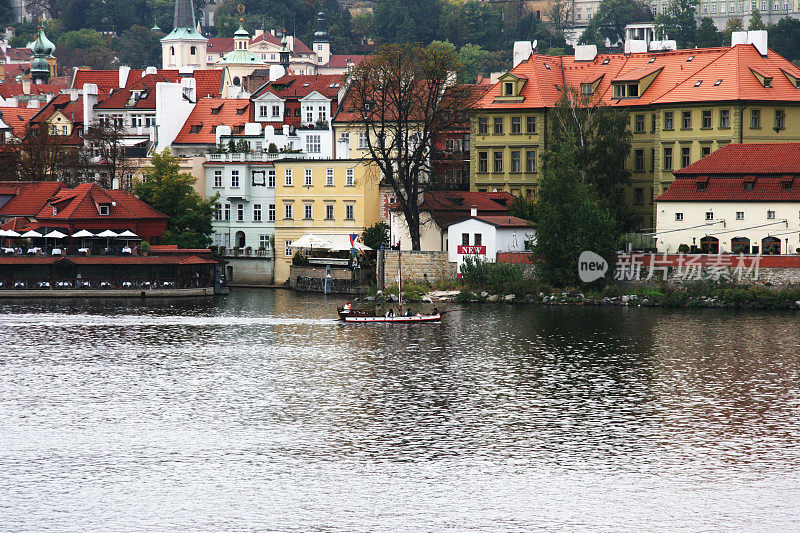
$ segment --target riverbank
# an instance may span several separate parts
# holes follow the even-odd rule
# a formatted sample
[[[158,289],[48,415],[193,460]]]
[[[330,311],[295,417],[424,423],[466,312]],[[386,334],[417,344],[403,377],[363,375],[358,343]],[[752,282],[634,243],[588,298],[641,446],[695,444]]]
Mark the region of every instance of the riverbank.
[[[0,298],[17,299],[39,298],[44,299],[80,298],[169,298],[215,296],[215,291],[213,287],[199,288],[123,289],[24,289],[0,290]],[[223,288],[221,294],[227,294],[227,288]]]

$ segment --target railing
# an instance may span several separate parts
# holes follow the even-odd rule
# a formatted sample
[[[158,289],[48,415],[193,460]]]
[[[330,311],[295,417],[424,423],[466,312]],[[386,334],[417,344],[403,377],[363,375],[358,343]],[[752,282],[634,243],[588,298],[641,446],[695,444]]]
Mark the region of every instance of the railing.
[[[248,257],[269,258],[273,258],[274,255],[272,249],[262,249],[240,248],[229,248],[225,250],[224,255],[228,257]]]
[[[206,154],[206,162],[268,162],[283,159],[302,159],[311,158],[308,153],[300,152],[280,152],[276,153],[260,152],[254,152],[250,153],[228,153],[222,154],[216,153],[210,153]]]

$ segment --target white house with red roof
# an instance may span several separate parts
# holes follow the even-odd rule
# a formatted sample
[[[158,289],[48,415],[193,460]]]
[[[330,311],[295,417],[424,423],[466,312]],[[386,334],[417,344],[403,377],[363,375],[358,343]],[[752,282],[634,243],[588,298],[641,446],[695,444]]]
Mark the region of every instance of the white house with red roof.
[[[467,219],[451,224],[448,228],[448,234],[447,249],[449,262],[456,263],[458,274],[466,256],[489,262],[496,262],[498,252],[521,252],[532,249],[536,241],[536,232],[531,222],[517,217],[506,215],[479,215],[477,207],[473,207]]]
[[[664,193],[656,198],[657,223],[654,238],[659,252],[676,252],[682,244],[703,253],[751,253],[774,254],[796,253],[800,247],[800,143],[777,143],[773,144],[729,144],[692,164],[674,173],[675,179]]]

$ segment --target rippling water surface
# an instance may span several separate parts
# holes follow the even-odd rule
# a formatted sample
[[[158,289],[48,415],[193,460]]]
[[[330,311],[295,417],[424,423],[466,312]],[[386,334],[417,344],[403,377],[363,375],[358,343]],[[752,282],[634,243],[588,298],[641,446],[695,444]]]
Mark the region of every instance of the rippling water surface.
[[[610,308],[481,306],[452,313],[438,326],[346,326],[333,320],[336,300],[281,291],[240,290],[215,301],[0,302],[0,529],[10,531],[222,531],[505,531],[544,530],[643,531],[800,530],[800,335],[797,315],[709,310],[684,311]]]

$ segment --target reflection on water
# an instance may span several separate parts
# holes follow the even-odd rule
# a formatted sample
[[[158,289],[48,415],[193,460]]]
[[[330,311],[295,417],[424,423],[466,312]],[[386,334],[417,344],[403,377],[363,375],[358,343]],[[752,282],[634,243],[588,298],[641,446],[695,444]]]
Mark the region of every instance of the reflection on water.
[[[796,530],[800,524],[798,469],[800,426],[800,335],[790,314],[612,308],[479,306],[450,314],[441,325],[389,326],[342,325],[334,319],[337,300],[282,291],[240,290],[218,300],[0,302],[0,529],[13,531],[88,530],[471,531],[515,531],[535,529],[650,530]]]

